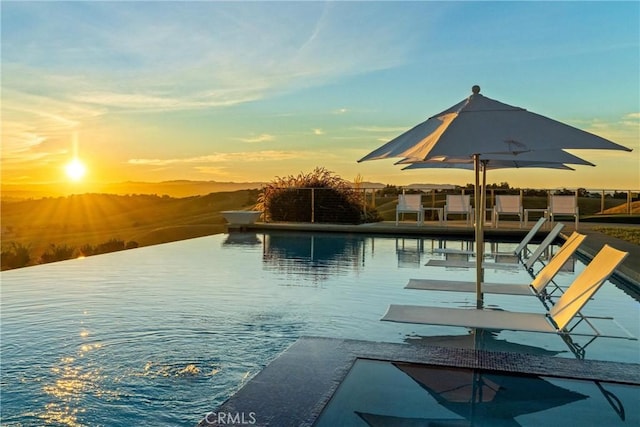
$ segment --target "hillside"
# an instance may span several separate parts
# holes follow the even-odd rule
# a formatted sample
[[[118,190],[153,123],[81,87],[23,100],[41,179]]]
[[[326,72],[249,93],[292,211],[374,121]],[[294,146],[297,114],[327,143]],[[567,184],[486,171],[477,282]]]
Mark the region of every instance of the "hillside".
[[[627,205],[625,204],[621,204],[618,206],[612,207],[614,208],[605,209],[603,213],[606,214],[624,214],[628,213],[627,210]],[[632,214],[636,214],[640,213],[640,201],[634,201],[632,202],[631,203],[631,212]]]
[[[17,185],[7,184],[2,184],[2,200],[9,200],[38,199],[46,197],[62,197],[74,194],[99,193],[122,195],[137,194],[165,195],[178,198],[209,194],[219,192],[226,192],[261,188],[264,183],[256,182],[228,182],[206,181],[174,180],[159,182],[135,182],[131,181],[117,183],[95,184],[74,184],[70,183],[62,184],[21,184]]]
[[[66,245],[77,249],[84,245],[96,245],[115,239],[141,246],[151,245],[223,232],[225,222],[219,212],[224,210],[252,208],[256,201],[258,190],[241,190],[232,192],[222,192],[183,198],[175,198],[167,196],[139,195],[88,194],[20,201],[3,201],[1,205],[2,237],[3,252],[15,244],[29,248],[33,264],[52,245]]]

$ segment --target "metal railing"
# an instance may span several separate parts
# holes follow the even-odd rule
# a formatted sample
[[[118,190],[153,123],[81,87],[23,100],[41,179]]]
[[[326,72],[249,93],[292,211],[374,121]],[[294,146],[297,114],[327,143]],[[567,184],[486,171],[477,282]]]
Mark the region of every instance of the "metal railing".
[[[486,208],[488,212],[495,204],[496,196],[502,194],[520,195],[522,208],[534,210],[548,208],[550,196],[555,194],[576,195],[581,217],[604,214],[640,215],[637,207],[634,213],[634,202],[640,201],[640,190],[620,189],[535,189],[487,188]],[[277,190],[287,190],[286,200],[281,201],[277,215],[267,211],[267,220],[272,221],[317,222],[333,223],[358,222],[354,212],[346,212],[342,206],[344,198],[339,191],[323,188],[289,188],[275,189]],[[418,188],[413,186],[385,188],[359,187],[351,189],[350,199],[359,203],[362,210],[360,214],[365,217],[374,210],[384,207],[395,210],[398,194],[407,193],[418,193],[423,195],[423,207],[428,208],[443,208],[447,194],[470,194],[473,201],[473,189],[465,188],[448,189]],[[296,217],[291,216],[295,206],[297,213]],[[432,210],[429,214],[435,216],[436,212]],[[300,214],[301,205],[304,213]]]

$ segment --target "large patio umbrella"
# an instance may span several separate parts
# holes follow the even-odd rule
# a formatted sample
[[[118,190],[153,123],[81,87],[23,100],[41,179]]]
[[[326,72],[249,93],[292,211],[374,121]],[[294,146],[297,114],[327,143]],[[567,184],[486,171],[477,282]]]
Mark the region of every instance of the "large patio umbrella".
[[[473,86],[471,96],[448,109],[428,119],[361,158],[359,162],[371,160],[393,158],[397,157],[414,161],[440,160],[445,163],[472,160],[475,172],[475,195],[475,208],[478,213],[484,204],[484,191],[480,191],[480,170],[483,159],[490,161],[490,155],[508,155],[517,156],[529,153],[529,160],[534,161],[536,153],[540,153],[543,158],[545,150],[578,149],[609,149],[631,151],[627,148],[601,137],[538,114],[485,97],[481,95],[479,86]],[[475,227],[476,241],[476,286],[478,307],[482,304],[482,271],[483,221],[476,221]]]
[[[514,419],[519,416],[546,410],[588,398],[588,396],[557,386],[536,375],[518,375],[510,373],[496,373],[479,369],[459,368],[454,369],[404,363],[393,363],[397,368],[406,374],[431,395],[439,404],[469,420],[473,426],[477,423],[489,425],[519,425]]]

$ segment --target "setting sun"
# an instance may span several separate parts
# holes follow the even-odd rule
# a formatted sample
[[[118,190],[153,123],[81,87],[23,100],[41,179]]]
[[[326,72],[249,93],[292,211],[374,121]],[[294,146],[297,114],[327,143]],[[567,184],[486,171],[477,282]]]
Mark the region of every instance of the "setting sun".
[[[65,168],[66,173],[69,178],[75,181],[82,179],[86,173],[86,166],[77,158],[75,158],[67,164]]]

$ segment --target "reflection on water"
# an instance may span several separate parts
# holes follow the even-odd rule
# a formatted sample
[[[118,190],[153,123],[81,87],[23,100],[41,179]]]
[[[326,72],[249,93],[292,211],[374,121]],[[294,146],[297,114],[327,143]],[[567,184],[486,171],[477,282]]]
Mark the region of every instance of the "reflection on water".
[[[223,243],[223,245],[258,245],[262,243],[258,237],[256,233],[244,232],[230,232],[226,238]]]
[[[421,257],[424,251],[424,239],[418,238],[412,238],[400,237],[395,239],[396,241],[396,252],[398,259],[398,268],[420,268],[421,264]]]
[[[412,345],[420,347],[424,346],[428,347],[433,346],[460,348],[490,351],[524,353],[545,356],[556,356],[561,353],[566,353],[567,351],[552,350],[544,348],[521,343],[510,342],[506,340],[499,338],[499,332],[480,329],[478,328],[473,328],[466,333],[458,335],[448,335],[426,336],[411,335],[405,338],[405,342]]]
[[[351,236],[324,234],[272,233],[264,236],[263,261],[266,269],[289,273],[311,276],[316,279],[325,280],[336,274],[345,274],[362,269],[364,265],[364,253],[367,239],[357,235]]]

